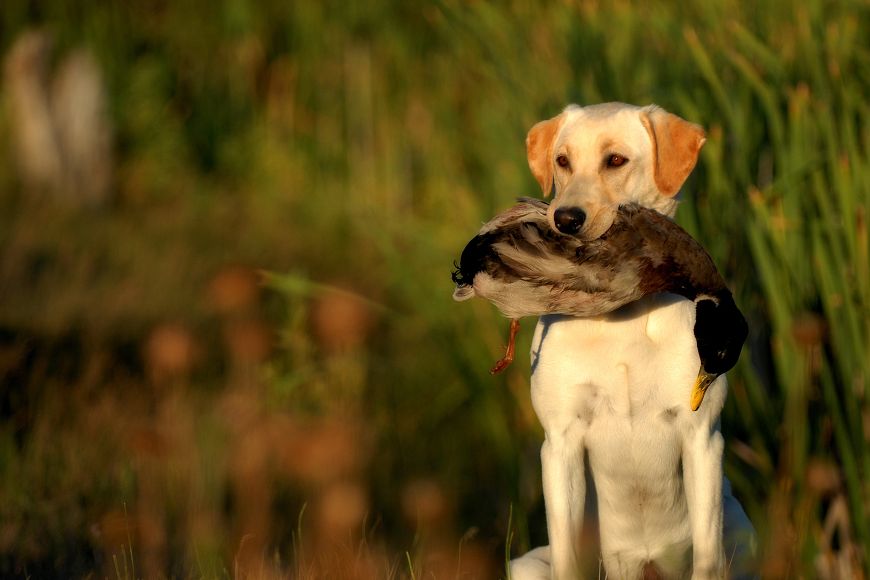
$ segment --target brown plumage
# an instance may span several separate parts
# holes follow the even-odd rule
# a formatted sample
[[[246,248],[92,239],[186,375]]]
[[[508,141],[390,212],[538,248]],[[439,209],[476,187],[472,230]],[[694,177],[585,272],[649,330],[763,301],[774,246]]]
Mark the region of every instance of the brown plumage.
[[[453,277],[456,287],[454,297],[458,302],[478,295],[494,303],[504,315],[515,321],[521,317],[560,314],[587,317],[603,315],[647,295],[662,292],[676,293],[696,302],[697,315],[694,329],[702,364],[692,404],[696,409],[711,381],[735,365],[747,333],[746,323],[713,261],[700,244],[669,218],[653,210],[634,205],[620,207],[612,227],[599,239],[588,241],[558,233],[550,227],[546,215],[548,203],[523,197],[517,204],[489,221],[465,248]],[[506,355],[493,369],[493,373],[503,370],[513,359],[513,338],[518,327],[514,322]]]

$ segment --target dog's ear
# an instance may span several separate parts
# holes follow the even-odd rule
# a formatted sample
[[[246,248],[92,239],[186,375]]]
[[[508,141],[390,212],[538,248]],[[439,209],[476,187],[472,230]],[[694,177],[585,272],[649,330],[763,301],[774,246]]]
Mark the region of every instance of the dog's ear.
[[[656,106],[650,106],[641,113],[641,119],[650,136],[653,147],[653,161],[655,182],[662,195],[675,196],[695,166],[701,148],[706,141],[705,132],[700,126],[689,122]]]
[[[526,140],[526,146],[528,163],[533,175],[538,182],[545,197],[550,195],[553,185],[553,162],[552,155],[553,145],[559,128],[563,119],[564,113],[555,117],[535,124],[528,133]]]

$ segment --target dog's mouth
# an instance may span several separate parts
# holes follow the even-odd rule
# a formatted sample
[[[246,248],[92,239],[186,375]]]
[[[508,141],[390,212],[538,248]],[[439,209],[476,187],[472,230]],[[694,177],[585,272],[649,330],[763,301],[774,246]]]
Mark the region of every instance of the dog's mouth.
[[[613,220],[609,220],[591,224],[582,230],[577,234],[580,239],[586,241],[590,241],[595,240],[603,236],[610,229],[614,222]]]

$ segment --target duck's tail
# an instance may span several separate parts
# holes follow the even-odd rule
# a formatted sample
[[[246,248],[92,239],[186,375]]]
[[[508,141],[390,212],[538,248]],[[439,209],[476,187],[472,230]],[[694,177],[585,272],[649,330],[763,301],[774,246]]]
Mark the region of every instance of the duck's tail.
[[[473,286],[462,286],[458,287],[454,290],[453,297],[454,301],[462,301],[467,300],[475,296],[475,292]]]
[[[453,294],[453,299],[456,301],[463,301],[474,297],[475,293],[473,285],[473,275],[469,277],[467,273],[463,276],[462,267],[454,262],[454,270],[451,276],[456,287]]]

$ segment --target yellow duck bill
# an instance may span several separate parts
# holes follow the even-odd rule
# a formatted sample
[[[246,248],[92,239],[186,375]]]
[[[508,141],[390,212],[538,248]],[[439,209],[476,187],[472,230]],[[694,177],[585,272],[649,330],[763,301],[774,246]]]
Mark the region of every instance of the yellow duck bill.
[[[719,375],[706,372],[701,366],[693,387],[691,395],[691,410],[696,412],[702,403],[708,388],[716,379]]]

